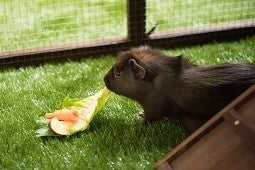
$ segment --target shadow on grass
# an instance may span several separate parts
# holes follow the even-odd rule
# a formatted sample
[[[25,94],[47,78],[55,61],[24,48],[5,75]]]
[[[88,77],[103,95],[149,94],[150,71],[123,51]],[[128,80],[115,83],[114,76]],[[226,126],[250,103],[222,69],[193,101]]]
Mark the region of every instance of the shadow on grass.
[[[135,152],[153,152],[157,151],[165,153],[172,149],[187,137],[187,132],[183,128],[181,124],[177,120],[171,119],[164,119],[158,122],[151,124],[145,125],[141,120],[137,119],[128,120],[123,118],[117,117],[107,117],[100,115],[95,118],[91,123],[89,128],[82,132],[77,133],[68,137],[50,137],[44,138],[44,142],[51,140],[59,140],[64,143],[68,142],[75,143],[77,139],[83,141],[86,146],[93,150],[102,152],[101,154],[110,156],[115,155],[119,152],[126,154],[131,154]]]

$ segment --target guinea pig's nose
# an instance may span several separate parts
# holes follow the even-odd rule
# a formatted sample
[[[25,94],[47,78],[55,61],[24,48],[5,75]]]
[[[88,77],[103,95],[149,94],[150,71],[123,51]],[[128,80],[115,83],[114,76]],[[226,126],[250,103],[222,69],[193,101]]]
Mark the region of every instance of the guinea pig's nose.
[[[111,79],[111,77],[113,77],[110,69],[105,75],[104,77],[104,81],[105,83],[109,83]]]
[[[105,74],[104,79],[104,81],[106,85],[106,86],[110,84],[112,78],[113,79],[114,78],[113,73],[113,67]]]
[[[107,73],[104,77],[105,86],[109,89],[107,90],[111,90],[111,82],[110,78],[111,80],[109,73]]]
[[[109,78],[108,74],[108,72],[104,77],[104,81],[106,85],[109,81],[109,80],[108,76]]]

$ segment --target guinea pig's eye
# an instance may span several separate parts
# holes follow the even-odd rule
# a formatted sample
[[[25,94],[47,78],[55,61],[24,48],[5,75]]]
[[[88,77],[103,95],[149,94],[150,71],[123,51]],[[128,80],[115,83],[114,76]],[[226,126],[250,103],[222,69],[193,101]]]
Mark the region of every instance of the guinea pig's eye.
[[[122,72],[123,71],[119,71],[121,70],[117,67],[114,67],[114,76],[117,77],[121,76]]]

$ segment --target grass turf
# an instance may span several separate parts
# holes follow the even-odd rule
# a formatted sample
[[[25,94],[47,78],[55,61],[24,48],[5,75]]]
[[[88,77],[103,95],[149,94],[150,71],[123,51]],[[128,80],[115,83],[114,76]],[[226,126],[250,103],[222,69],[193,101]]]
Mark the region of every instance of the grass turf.
[[[0,153],[0,169],[100,169],[152,169],[155,162],[184,139],[187,135],[180,124],[174,120],[162,120],[154,124],[146,126],[142,124],[138,114],[142,108],[135,102],[121,96],[113,95],[108,102],[105,108],[99,113],[94,118],[89,129],[69,137],[56,138],[58,137],[36,138],[35,135],[37,113],[53,111],[59,102],[67,96],[74,97],[83,98],[95,92],[104,86],[103,79],[104,75],[114,62],[114,56],[103,56],[105,57],[84,59],[79,62],[68,62],[60,64],[47,64],[37,67],[29,67],[17,69],[9,69],[5,70],[0,73]],[[183,53],[191,60],[200,64],[209,64],[220,63],[228,61],[241,61],[255,64],[254,52],[255,36],[238,42],[216,43],[201,46],[197,46],[164,51],[169,54],[173,55]]]
[[[87,97],[104,86],[102,79],[104,75],[114,62],[114,56],[106,56],[95,59],[85,59],[80,62],[68,62],[60,64],[46,64],[39,67],[29,67],[17,69],[10,69],[0,72],[0,169],[100,169],[152,169],[155,162],[185,138],[187,134],[179,123],[174,120],[163,120],[154,124],[146,126],[142,124],[138,114],[141,110],[140,106],[133,101],[120,96],[113,95],[103,110],[92,121],[89,129],[68,138],[36,138],[35,134],[37,113],[53,111],[59,102],[67,96],[81,98]],[[0,2],[0,51],[6,51],[34,47],[38,46],[97,39],[115,36],[125,36],[127,31],[126,24],[126,9],[124,0],[115,0],[107,1],[103,0],[95,1],[56,0],[52,1],[38,0],[33,1],[21,0],[6,0]],[[157,31],[180,27],[197,26],[213,23],[253,18],[255,4],[251,1],[227,0],[207,1],[175,1],[178,3],[171,3],[167,0],[161,0],[159,4],[152,0],[147,0],[148,30],[158,21]],[[191,60],[197,63],[206,65],[228,61],[241,61],[255,63],[254,54],[255,37],[238,42],[226,43],[216,43],[208,45],[170,50],[165,50],[166,53],[173,55],[183,53]]]
[[[86,41],[112,37],[123,37],[127,35],[127,29],[126,0],[88,0],[84,1],[70,0],[35,0],[31,1],[23,0],[5,0],[0,2],[0,51],[5,51],[57,44]],[[147,30],[151,29],[156,22],[158,25],[156,31],[168,30],[172,28],[184,28],[192,26],[201,26],[216,23],[247,19],[251,19],[255,17],[255,3],[251,0],[187,0],[147,0]]]

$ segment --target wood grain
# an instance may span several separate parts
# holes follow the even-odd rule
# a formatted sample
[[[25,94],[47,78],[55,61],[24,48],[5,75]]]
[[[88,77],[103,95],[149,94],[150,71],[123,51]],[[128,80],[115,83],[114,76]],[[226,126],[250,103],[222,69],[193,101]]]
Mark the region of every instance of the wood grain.
[[[188,166],[192,166],[198,169],[198,168],[207,169],[215,168],[217,166],[217,168],[224,168],[225,164],[231,166],[227,162],[236,161],[233,163],[239,163],[237,164],[246,168],[246,169],[253,168],[255,163],[255,158],[253,153],[250,148],[244,145],[242,137],[235,132],[232,128],[227,122],[222,119],[227,114],[234,108],[238,108],[238,112],[245,117],[249,116],[253,118],[255,117],[254,114],[255,104],[254,100],[255,92],[255,84],[228,105],[206,123],[170,152],[164,157],[156,163],[156,168],[159,167],[167,161],[173,169],[188,168]],[[239,161],[235,160],[238,158],[240,159]],[[220,163],[221,160],[223,164]],[[194,166],[194,161],[196,164]]]

